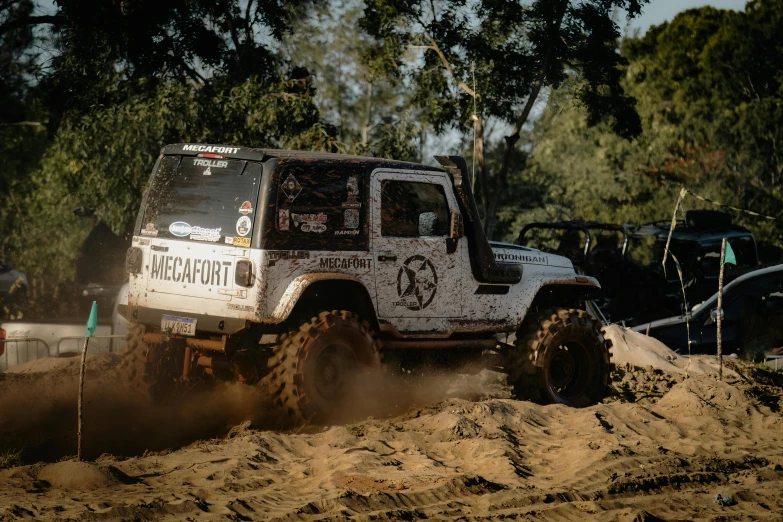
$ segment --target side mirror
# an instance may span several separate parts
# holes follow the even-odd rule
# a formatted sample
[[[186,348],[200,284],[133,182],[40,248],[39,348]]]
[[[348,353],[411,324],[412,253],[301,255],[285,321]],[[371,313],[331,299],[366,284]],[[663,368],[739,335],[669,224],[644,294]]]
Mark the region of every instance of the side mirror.
[[[423,212],[419,214],[418,227],[418,234],[420,237],[435,236],[437,231],[437,224],[438,220],[436,214],[433,212]]]
[[[462,215],[457,211],[451,211],[450,220],[449,238],[454,239],[459,239],[464,237],[464,225],[462,219]]]
[[[717,322],[718,314],[718,308],[713,308],[710,312],[710,319],[704,324],[712,324]],[[720,312],[720,316],[722,322],[725,318],[725,316],[723,310],[721,308]]]

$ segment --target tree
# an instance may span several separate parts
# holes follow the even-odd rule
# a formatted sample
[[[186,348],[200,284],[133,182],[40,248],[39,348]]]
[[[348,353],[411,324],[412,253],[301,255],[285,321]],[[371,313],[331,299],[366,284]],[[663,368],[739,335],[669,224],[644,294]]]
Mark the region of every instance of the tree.
[[[592,124],[607,120],[615,132],[626,137],[636,136],[641,128],[631,98],[626,95],[621,84],[623,58],[616,51],[619,28],[612,18],[613,8],[624,7],[631,17],[639,13],[645,0],[588,1],[582,2],[539,0],[528,3],[511,0],[485,0],[467,5],[460,0],[427,1],[393,0],[368,0],[361,26],[379,41],[366,55],[374,71],[383,72],[395,79],[410,78],[414,92],[413,100],[436,131],[451,127],[464,130],[474,125],[478,140],[477,153],[483,152],[483,120],[496,117],[512,127],[504,140],[503,160],[493,174],[489,172],[482,153],[476,156],[479,182],[478,192],[485,211],[485,230],[491,238],[495,227],[495,213],[510,171],[515,148],[543,89],[560,86],[573,70],[583,77],[578,97],[587,109],[588,121]],[[406,52],[422,49],[426,51],[417,61],[405,61]],[[476,90],[467,84],[474,69]]]
[[[351,152],[407,160],[419,160],[420,154],[416,143],[421,133],[418,111],[409,111],[410,97],[404,84],[391,82],[383,75],[371,70],[361,58],[374,44],[373,38],[362,32],[358,25],[363,6],[360,0],[334,0],[314,7],[308,15],[297,22],[295,31],[284,39],[284,52],[287,60],[307,69],[312,76],[321,117],[335,127],[337,137]]]
[[[637,223],[658,219],[669,219],[681,186],[708,198],[776,217],[780,217],[781,199],[779,119],[781,115],[780,77],[783,49],[777,42],[783,8],[777,1],[750,2],[744,12],[721,11],[710,7],[685,11],[669,22],[652,28],[643,37],[624,40],[622,52],[629,62],[624,71],[624,89],[637,100],[643,132],[631,142],[621,139],[605,124],[589,127],[588,115],[579,102],[579,78],[567,82],[550,96],[549,105],[533,129],[533,143],[526,173],[512,177],[511,188],[536,187],[538,197],[523,206],[509,196],[499,214],[503,232],[512,239],[526,222],[544,219],[594,219],[620,223]],[[781,242],[781,224],[734,212],[735,222],[751,227],[759,240]],[[693,198],[685,198],[685,208],[715,208]]]

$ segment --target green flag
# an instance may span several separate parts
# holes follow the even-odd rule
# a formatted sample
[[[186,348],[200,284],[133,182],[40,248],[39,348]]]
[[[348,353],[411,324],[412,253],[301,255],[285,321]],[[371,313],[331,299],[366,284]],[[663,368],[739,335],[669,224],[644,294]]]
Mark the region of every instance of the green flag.
[[[86,327],[86,332],[85,337],[89,338],[95,334],[97,327],[97,303],[95,300],[92,305],[91,310],[88,321]]]
[[[726,246],[725,251],[724,260],[723,260],[725,264],[731,264],[736,266],[736,258],[734,253],[729,242],[726,240]]]

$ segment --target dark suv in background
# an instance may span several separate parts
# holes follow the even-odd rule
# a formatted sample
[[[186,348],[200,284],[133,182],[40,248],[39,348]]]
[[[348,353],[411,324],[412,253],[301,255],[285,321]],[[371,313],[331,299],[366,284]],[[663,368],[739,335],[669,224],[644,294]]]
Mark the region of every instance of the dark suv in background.
[[[685,309],[682,286],[684,286],[688,309],[708,298],[717,291],[722,238],[727,238],[736,256],[737,265],[727,265],[724,277],[725,284],[760,266],[756,242],[751,232],[746,228],[733,224],[730,215],[722,211],[695,210],[686,212],[686,220],[677,221],[671,237],[670,251],[674,256],[668,255],[665,270],[662,264],[671,221],[665,220],[648,223],[638,226],[579,221],[552,223],[532,223],[524,227],[518,238],[519,244],[567,256],[585,274],[595,277],[602,283],[602,293],[596,303],[609,321],[635,325],[683,313]],[[674,257],[679,261],[683,281],[681,285]]]

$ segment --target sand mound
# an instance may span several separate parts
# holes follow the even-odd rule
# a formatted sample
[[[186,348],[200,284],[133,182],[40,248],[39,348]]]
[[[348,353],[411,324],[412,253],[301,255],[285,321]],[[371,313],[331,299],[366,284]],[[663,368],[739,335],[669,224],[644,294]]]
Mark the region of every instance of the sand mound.
[[[46,481],[51,487],[59,489],[87,491],[115,486],[120,484],[112,470],[90,463],[73,461],[64,461],[42,467],[37,476],[38,480]]]
[[[681,356],[656,339],[618,325],[611,325],[605,329],[605,337],[613,342],[612,352],[612,362],[618,365],[628,365],[643,368],[651,367],[669,373],[677,375],[718,375],[718,363],[716,357],[702,355],[687,357]],[[739,375],[724,366],[723,374],[726,379],[733,380],[738,379]]]
[[[397,417],[298,432],[253,431],[245,422],[227,438],[198,442],[178,450],[122,459],[103,455],[100,468],[90,467],[86,484],[60,486],[80,490],[79,495],[42,495],[29,466],[0,473],[0,513],[44,519],[95,517],[107,520],[151,519],[258,520],[423,520],[503,519],[580,521],[593,520],[707,520],[730,519],[778,520],[783,499],[783,419],[759,404],[743,385],[721,382],[709,376],[696,376],[678,384],[654,406],[614,402],[581,409],[496,398],[475,402],[453,398],[413,409]],[[737,506],[720,506],[713,500],[717,493],[735,498]],[[113,468],[128,480],[107,477]],[[102,488],[114,487],[109,499]],[[50,480],[38,472],[37,481]],[[477,383],[489,377],[476,375]]]

